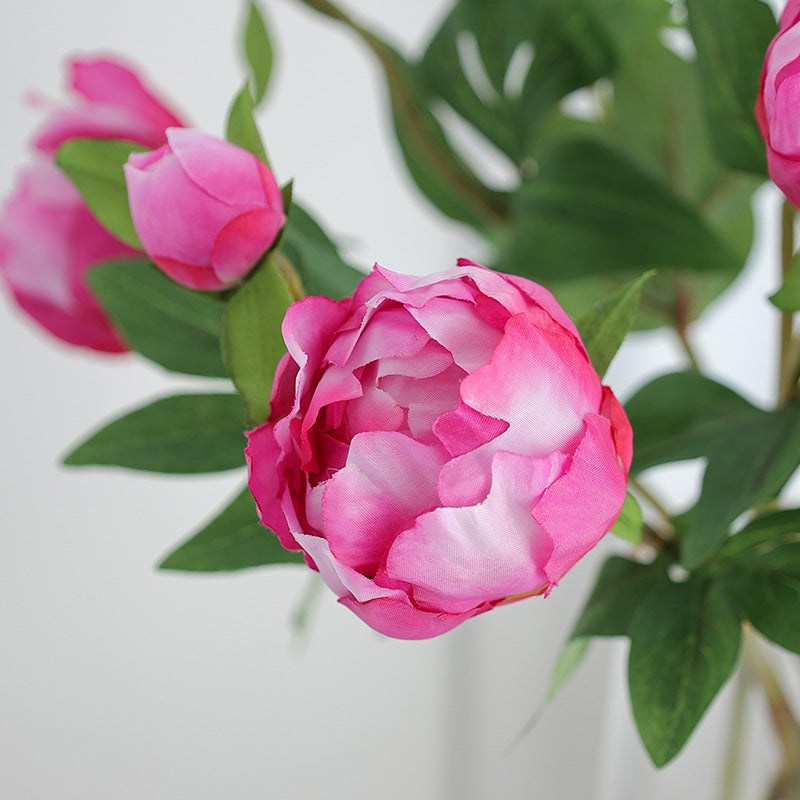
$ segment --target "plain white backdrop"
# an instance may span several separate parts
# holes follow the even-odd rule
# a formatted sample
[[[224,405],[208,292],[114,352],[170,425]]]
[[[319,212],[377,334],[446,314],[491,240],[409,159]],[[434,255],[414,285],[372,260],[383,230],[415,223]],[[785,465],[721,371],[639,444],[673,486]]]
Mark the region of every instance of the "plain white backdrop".
[[[202,384],[170,375],[133,357],[97,357],[62,345],[28,322],[5,294],[0,302],[2,449],[0,552],[0,797],[16,800],[111,798],[231,798],[480,800],[497,797],[612,800],[714,796],[729,713],[723,696],[682,757],[656,777],[633,730],[624,687],[625,643],[600,644],[536,729],[508,754],[506,750],[545,693],[549,670],[611,542],[586,558],[548,599],[534,599],[489,613],[436,640],[404,643],[379,637],[324,591],[305,635],[297,638],[289,621],[310,581],[304,568],[279,567],[226,576],[190,576],[154,570],[161,557],[236,492],[245,478],[240,474],[184,479],[98,469],[67,470],[56,465],[60,455],[98,423],[151,398]],[[470,231],[444,218],[424,200],[406,176],[390,128],[380,77],[368,54],[343,30],[287,0],[273,0],[267,8],[278,55],[270,97],[258,120],[280,182],[295,178],[295,192],[365,270],[374,260],[399,271],[422,273],[450,267],[460,255],[480,260],[484,249]],[[26,141],[42,116],[23,102],[27,90],[62,97],[62,58],[69,53],[125,53],[201,129],[220,135],[228,103],[244,77],[233,46],[242,17],[240,4],[145,0],[120,5],[94,0],[42,0],[5,11],[0,33],[0,191],[6,195],[28,154]],[[770,271],[775,256],[771,229],[746,273],[697,330],[699,352],[719,376],[759,401],[770,397],[776,317],[763,298],[776,287]],[[348,7],[404,48],[420,48],[450,3],[443,0],[359,0]],[[654,334],[631,341],[614,364],[608,380],[623,400],[648,378],[683,363],[669,335]],[[747,797],[764,785],[774,743],[760,721],[752,731],[753,764]],[[684,470],[674,478],[676,501],[693,490],[693,474]],[[767,190],[760,212],[773,215],[779,200]]]

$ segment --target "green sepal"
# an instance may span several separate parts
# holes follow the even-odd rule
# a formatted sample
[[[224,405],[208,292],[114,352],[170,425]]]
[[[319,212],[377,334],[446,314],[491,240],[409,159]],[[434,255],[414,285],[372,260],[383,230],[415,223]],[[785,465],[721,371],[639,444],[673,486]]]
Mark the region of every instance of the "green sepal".
[[[286,282],[276,265],[276,255],[267,255],[250,275],[246,281],[230,298],[223,313],[221,344],[223,359],[229,374],[245,404],[247,425],[251,427],[264,423],[269,415],[269,401],[276,368],[286,349],[281,332],[283,318],[293,299]]]
[[[269,160],[254,117],[254,103],[249,86],[247,82],[235,97],[228,112],[226,127],[226,137],[229,142],[248,151],[265,164],[269,166]]]
[[[769,298],[773,305],[783,312],[791,314],[800,311],[800,251],[793,256],[789,269],[779,290]]]
[[[137,409],[111,422],[93,434],[64,458],[63,463],[69,466],[101,465],[123,467],[136,470],[175,474],[194,474],[229,470],[244,466],[243,408],[240,398],[234,394],[215,393],[175,395],[160,399]]]
[[[302,553],[286,550],[273,532],[259,523],[255,504],[249,490],[245,487],[223,511],[169,554],[159,565],[160,569],[171,570],[209,572],[218,571],[231,571],[273,564],[303,564],[304,560]]]
[[[141,152],[149,149],[133,142],[114,139],[77,138],[66,141],[58,148],[54,161],[71,180],[98,221],[117,238],[136,249],[143,249],[134,227],[130,211],[123,166],[132,152]]]
[[[94,293],[128,346],[150,360],[172,371],[189,374],[213,377],[227,377],[227,371],[222,361],[219,342],[223,303],[206,293],[196,292],[176,284],[146,259],[128,259],[98,265],[89,270],[86,277]]]

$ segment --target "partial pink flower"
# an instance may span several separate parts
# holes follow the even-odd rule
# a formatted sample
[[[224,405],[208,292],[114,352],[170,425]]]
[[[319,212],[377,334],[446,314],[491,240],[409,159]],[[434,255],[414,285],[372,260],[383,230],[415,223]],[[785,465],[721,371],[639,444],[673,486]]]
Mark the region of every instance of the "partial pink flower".
[[[378,632],[401,638],[423,638],[441,634],[467,619],[508,601],[550,591],[570,568],[611,528],[624,502],[633,434],[622,407],[593,369],[576,329],[549,292],[532,282],[461,261],[456,269],[424,278],[408,277],[377,267],[360,283],[352,299],[305,298],[288,309],[282,328],[288,352],[279,365],[272,390],[270,419],[248,434],[249,485],[262,519],[287,549],[300,550],[342,602]]]
[[[52,156],[61,144],[75,138],[123,139],[135,142],[149,148],[157,148],[166,142],[166,128],[185,125],[180,119],[142,80],[133,70],[116,59],[102,58],[89,59],[74,58],[68,61],[69,85],[75,94],[72,105],[54,107],[35,137],[34,144],[42,152]]]
[[[133,255],[137,252],[115,238],[98,223],[70,181],[52,163],[41,161],[21,174],[16,191],[5,203],[0,220],[0,272],[23,310],[55,336],[71,344],[112,353],[128,350],[86,285],[85,273],[91,266],[104,261]]]
[[[285,220],[280,190],[269,168],[246,150],[197,130],[172,128],[167,131],[168,144],[152,152],[131,154],[125,168],[130,207],[135,229],[148,256],[172,279],[193,289],[214,290],[225,288],[242,279],[274,241]]]
[[[800,102],[800,23],[800,0],[789,0],[781,16],[779,31],[768,48],[761,76],[760,89],[755,108],[756,117],[767,148],[767,161],[770,177],[794,205],[800,207],[800,118],[797,113]]]

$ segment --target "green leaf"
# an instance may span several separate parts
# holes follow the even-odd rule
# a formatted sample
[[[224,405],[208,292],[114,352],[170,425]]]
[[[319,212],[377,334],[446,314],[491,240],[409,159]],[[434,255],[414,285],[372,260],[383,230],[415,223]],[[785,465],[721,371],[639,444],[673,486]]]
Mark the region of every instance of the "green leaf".
[[[87,274],[88,283],[128,345],[145,357],[171,371],[213,377],[228,377],[222,361],[219,342],[223,304],[206,293],[195,292],[178,285],[169,279],[149,261],[142,259],[117,261],[93,267]]]
[[[743,512],[760,503],[775,498],[800,463],[800,405],[792,404],[773,412],[754,411],[740,420],[736,427],[723,433],[707,454],[708,463],[699,500],[686,516],[686,532],[682,540],[682,563],[689,570],[695,569],[714,553],[727,537],[730,524]]]
[[[64,458],[64,464],[71,466],[98,465],[118,466],[139,470],[177,474],[191,474],[221,471],[245,466],[241,399],[235,394],[186,394],[163,398],[118,418],[95,433]]]
[[[756,410],[751,404],[730,389],[696,372],[681,372],[660,376],[639,390],[626,404],[626,412],[633,428],[635,445],[631,472],[635,474],[654,465],[701,457],[727,432],[737,427],[741,419]]]
[[[689,28],[697,49],[697,61],[703,85],[712,137],[719,158],[731,167],[767,175],[765,148],[754,114],[764,56],[771,40],[777,32],[777,25],[770,8],[759,0],[687,0]]]
[[[658,590],[661,585],[668,581],[665,560],[659,559],[650,564],[643,564],[618,556],[612,556],[604,564],[596,580],[595,585],[571,634],[571,638],[598,636],[621,636],[629,634],[632,618],[650,593]]]
[[[780,310],[786,313],[792,313],[800,311],[800,250],[793,258],[788,272],[780,289],[768,299]]]
[[[684,583],[663,583],[643,600],[631,624],[628,681],[634,717],[643,743],[656,766],[662,767],[680,751],[710,703],[734,668],[738,655],[741,631],[739,617],[721,590],[708,582],[691,579]]]
[[[273,49],[264,17],[258,5],[251,1],[248,5],[248,15],[243,34],[242,47],[251,73],[252,87],[252,95],[255,105],[259,105],[265,94],[270,78],[273,62]]]
[[[636,545],[642,542],[642,528],[643,522],[641,509],[636,499],[632,494],[628,493],[618,517],[611,530],[611,533],[624,540]]]
[[[517,195],[513,228],[498,260],[502,268],[544,283],[611,274],[617,276],[639,272],[650,267],[706,273],[736,271],[740,265],[737,257],[705,224],[695,211],[675,195],[659,180],[652,177],[623,155],[598,142],[586,140],[563,142],[554,146],[541,161],[539,175],[524,184]]]
[[[800,654],[800,627],[796,624],[800,613],[800,509],[791,509],[768,514],[756,519],[737,534],[726,541],[719,554],[720,580],[727,589],[746,618],[764,635],[779,645]]]
[[[254,104],[249,87],[246,83],[234,99],[228,113],[226,128],[226,138],[232,143],[250,152],[265,164],[269,165],[267,154],[257,127],[254,116]]]
[[[69,177],[98,221],[120,240],[138,249],[142,249],[131,218],[123,166],[131,153],[145,151],[145,147],[129,141],[110,139],[76,138],[66,142],[58,148],[55,158],[56,163]]]
[[[271,564],[304,563],[302,553],[285,550],[274,533],[259,523],[255,504],[249,491],[246,487],[222,512],[165,558],[160,565],[160,569],[207,572],[220,571],[231,571]]]
[[[286,311],[292,303],[292,297],[284,279],[276,266],[275,255],[269,255],[262,262],[230,299],[224,312],[222,326],[222,355],[228,371],[245,404],[247,424],[251,427],[265,422],[269,414],[269,401],[276,368],[286,349],[281,332],[281,324]]]
[[[639,303],[643,286],[656,272],[649,271],[598,302],[576,321],[589,357],[600,377],[604,375],[625,337],[632,327]]]
[[[351,266],[342,259],[336,246],[308,213],[299,204],[293,203],[280,247],[284,251],[299,275],[308,294],[315,295],[324,295],[338,300],[352,293],[364,274]]]

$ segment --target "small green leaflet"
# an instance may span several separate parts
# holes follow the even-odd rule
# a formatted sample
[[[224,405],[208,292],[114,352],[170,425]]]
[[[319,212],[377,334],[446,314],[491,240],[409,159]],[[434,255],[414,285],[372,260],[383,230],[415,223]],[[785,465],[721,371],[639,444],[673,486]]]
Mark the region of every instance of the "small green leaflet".
[[[250,70],[252,83],[252,95],[256,106],[260,104],[263,99],[268,86],[273,64],[273,49],[263,13],[257,4],[251,1],[248,5],[248,14],[242,37],[242,48]]]
[[[642,537],[642,512],[638,502],[632,494],[626,494],[624,503],[619,515],[610,532],[620,538],[633,544],[640,544]]]
[[[780,289],[769,298],[773,305],[785,313],[793,313],[800,310],[800,251],[794,255],[788,272]]]

